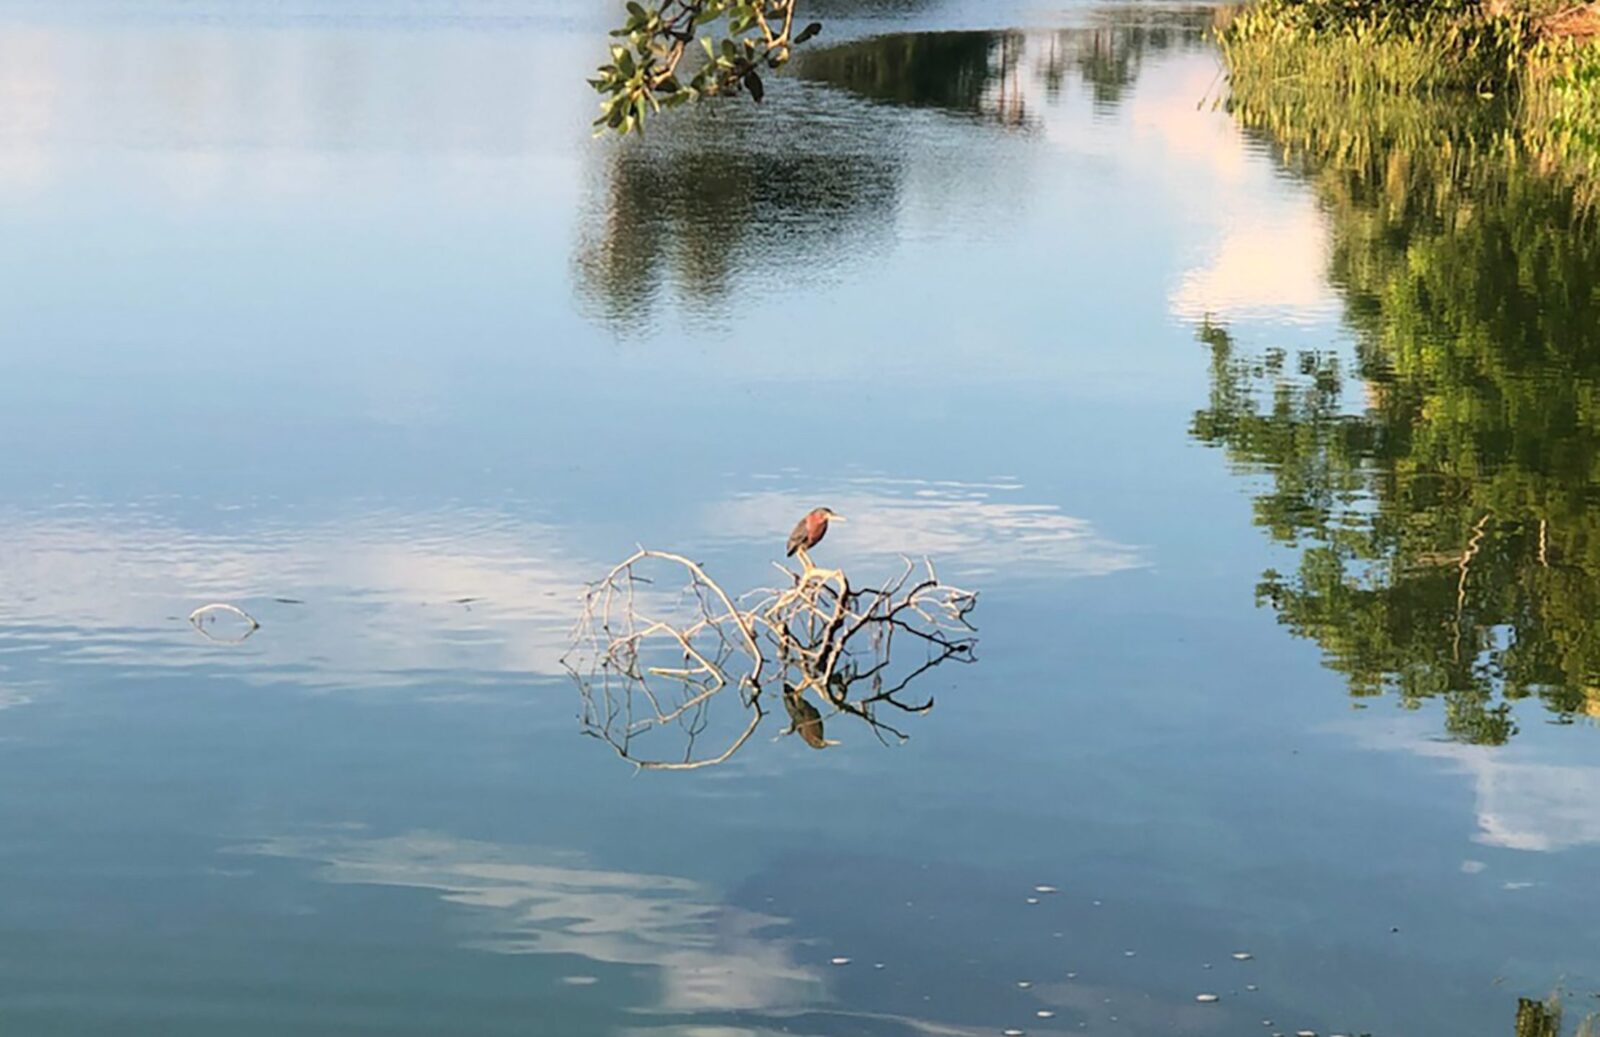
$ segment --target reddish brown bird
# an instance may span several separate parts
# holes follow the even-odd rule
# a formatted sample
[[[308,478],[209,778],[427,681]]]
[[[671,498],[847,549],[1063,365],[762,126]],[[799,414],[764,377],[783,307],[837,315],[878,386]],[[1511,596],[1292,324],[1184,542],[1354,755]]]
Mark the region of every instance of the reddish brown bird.
[[[842,522],[847,520],[826,507],[818,507],[807,513],[796,525],[788,538],[786,555],[791,556],[798,554],[803,564],[809,569],[814,567],[807,553],[809,549],[815,547],[823,538],[827,532],[830,520]]]

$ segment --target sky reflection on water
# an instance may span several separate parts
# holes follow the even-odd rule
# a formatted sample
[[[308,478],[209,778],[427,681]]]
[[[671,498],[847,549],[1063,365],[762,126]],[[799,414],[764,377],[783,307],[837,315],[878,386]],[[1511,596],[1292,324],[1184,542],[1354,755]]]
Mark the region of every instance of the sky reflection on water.
[[[697,112],[640,144],[589,140],[587,74],[604,24],[589,5],[503,2],[408,5],[0,4],[0,279],[0,448],[0,817],[18,836],[0,854],[0,875],[31,894],[0,904],[0,1018],[28,1033],[526,1032],[531,1019],[573,1034],[892,1034],[1234,1032],[1280,1026],[1396,1034],[1510,1029],[1515,996],[1600,985],[1593,724],[1549,725],[1537,700],[1516,705],[1523,730],[1504,747],[1447,742],[1437,700],[1354,699],[1318,644],[1289,636],[1254,599],[1262,571],[1297,557],[1255,525],[1276,470],[1196,440],[1196,412],[1225,389],[1196,330],[1226,325],[1242,362],[1273,348],[1356,355],[1346,298],[1327,275],[1340,229],[1314,191],[1220,110],[1205,11],[929,2],[834,5],[814,63],[773,85],[766,107]],[[839,723],[827,754],[778,736],[782,711],[727,765],[688,776],[635,775],[577,730],[578,699],[560,664],[582,588],[640,543],[686,551],[736,588],[763,584],[797,514],[824,502],[850,517],[816,553],[867,577],[924,552],[982,592],[979,661],[926,678],[940,704],[897,749]],[[247,606],[264,626],[238,646],[207,642],[183,618],[211,599]],[[1363,414],[1367,400],[1346,363],[1337,414]]]
[[[470,945],[502,953],[571,956],[604,966],[643,965],[659,971],[660,1002],[652,1007],[666,1012],[775,1010],[818,1000],[823,985],[818,971],[794,962],[790,941],[768,934],[785,920],[705,901],[709,891],[686,879],[608,871],[576,864],[570,853],[552,855],[568,865],[533,863],[539,856],[426,832],[374,839],[357,830],[319,836],[274,839],[235,848],[234,852],[317,862],[323,881],[426,889],[487,919],[484,934],[469,939]]]

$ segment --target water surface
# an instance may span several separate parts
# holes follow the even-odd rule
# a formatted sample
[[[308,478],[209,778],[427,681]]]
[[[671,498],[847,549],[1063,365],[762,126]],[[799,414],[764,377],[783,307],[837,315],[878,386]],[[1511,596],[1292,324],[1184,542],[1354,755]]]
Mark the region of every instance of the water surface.
[[[1511,1031],[1518,1000],[1566,987],[1571,1018],[1600,986],[1592,580],[1594,239],[1563,189],[1519,166],[1463,175],[1410,139],[1355,156],[1316,148],[1326,125],[1279,125],[1224,110],[1205,8],[832,2],[825,35],[763,105],[696,110],[636,142],[591,141],[585,77],[604,39],[606,9],[585,3],[12,3],[0,11],[0,816],[1,1021],[8,1033],[935,1034]],[[893,747],[833,717],[825,752],[787,736],[781,709],[729,763],[689,774],[636,773],[579,730],[580,696],[560,664],[584,586],[641,543],[688,553],[738,589],[766,582],[790,525],[819,502],[847,515],[816,555],[870,580],[923,553],[980,595],[978,663],[931,670],[918,685],[938,703]],[[246,607],[263,625],[239,644],[203,637],[183,617],[211,600]]]

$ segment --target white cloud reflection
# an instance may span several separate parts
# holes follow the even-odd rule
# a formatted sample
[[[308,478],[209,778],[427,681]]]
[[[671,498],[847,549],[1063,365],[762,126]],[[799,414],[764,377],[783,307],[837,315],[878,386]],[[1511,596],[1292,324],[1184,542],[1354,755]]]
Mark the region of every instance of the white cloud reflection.
[[[356,828],[314,836],[273,838],[236,848],[237,852],[319,862],[321,877],[328,882],[417,888],[436,892],[443,900],[483,911],[488,929],[471,946],[504,953],[576,955],[600,964],[654,967],[660,976],[660,1011],[777,1011],[818,1003],[826,993],[819,972],[794,960],[795,941],[770,934],[786,920],[724,905],[702,884],[676,877],[574,866],[571,855],[551,855],[429,833],[373,838]]]
[[[658,997],[646,1010],[687,1016],[693,1013],[757,1013],[769,1020],[752,1026],[687,1021],[620,1030],[631,1037],[770,1037],[809,1033],[803,1017],[816,1013],[874,1024],[875,1031],[932,1037],[972,1037],[996,1031],[901,1015],[856,1011],[833,1003],[824,976],[828,967],[803,965],[795,954],[802,941],[782,933],[789,920],[728,905],[706,884],[674,876],[584,867],[577,856],[421,832],[389,837],[371,836],[363,826],[350,824],[303,836],[271,837],[231,848],[234,853],[314,862],[320,878],[328,883],[409,888],[432,892],[446,902],[474,910],[483,925],[467,946],[499,953],[573,955],[598,964],[652,968],[659,980]],[[594,983],[596,978],[578,975],[562,982]]]
[[[1531,746],[1476,746],[1436,739],[1420,723],[1378,736],[1362,733],[1360,739],[1375,748],[1401,748],[1422,757],[1448,761],[1473,779],[1477,843],[1522,851],[1551,852],[1600,843],[1600,766],[1582,763],[1546,763],[1526,758]],[[1551,745],[1538,746],[1541,759],[1553,754]]]
[[[1205,185],[1205,205],[1189,217],[1207,229],[1169,295],[1172,314],[1189,322],[1209,316],[1225,320],[1269,320],[1296,323],[1336,322],[1343,309],[1327,278],[1328,228],[1314,198],[1301,189],[1287,189],[1272,159],[1248,145],[1237,123],[1224,112],[1197,113],[1196,101],[1216,94],[1219,70],[1213,53],[1171,62],[1160,76],[1143,77],[1130,101],[1127,118],[1139,143],[1159,153],[1149,167],[1172,169],[1193,183]]]
[[[1484,747],[1452,746],[1457,751],[1426,753],[1453,759],[1474,778],[1479,842],[1512,849],[1547,852],[1600,843],[1600,766],[1554,765],[1503,760]]]
[[[829,561],[845,564],[905,556],[932,558],[942,568],[971,575],[1006,571],[1007,576],[1097,576],[1147,565],[1137,549],[1103,537],[1088,520],[1065,514],[1055,505],[1011,499],[1021,488],[1011,483],[964,483],[905,480],[857,479],[828,490],[806,494],[793,490],[767,490],[738,494],[713,506],[717,522],[740,537],[767,543],[782,543],[799,517],[821,502],[848,519],[830,528],[827,544]]]
[[[657,1026],[636,1028],[619,1031],[622,1037],[804,1037],[809,1034],[832,1034],[832,1029],[815,1030],[788,1020],[780,1027],[749,1027],[694,1023],[661,1027]],[[853,1020],[869,1021],[879,1025],[872,1027],[873,1033],[885,1029],[885,1024],[900,1032],[928,1037],[990,1037],[998,1031],[991,1027],[962,1026],[891,1014],[850,1012],[842,1014]]]
[[[1255,203],[1249,216],[1241,213],[1222,231],[1202,261],[1184,273],[1170,298],[1173,314],[1189,321],[1209,316],[1226,320],[1281,320],[1310,323],[1334,321],[1342,308],[1325,278],[1328,228],[1311,200],[1297,197],[1264,204]]]
[[[155,668],[224,667],[245,680],[326,689],[413,685],[451,675],[445,697],[473,697],[473,684],[504,675],[561,675],[585,588],[631,548],[631,536],[604,562],[583,553],[572,529],[490,510],[459,507],[420,511],[371,508],[309,518],[253,515],[251,508],[190,521],[170,514],[167,501],[110,506],[75,504],[25,511],[0,511],[0,567],[8,592],[0,597],[0,625],[52,650],[54,664],[91,663]],[[1102,575],[1145,565],[1138,550],[1103,537],[1089,521],[1064,514],[1056,505],[1020,500],[1021,487],[1010,481],[976,484],[862,478],[842,483],[819,497],[852,519],[829,535],[826,558],[851,564],[898,566],[898,556],[931,557],[944,573],[967,580],[996,573],[1006,579]],[[752,562],[774,556],[797,518],[817,500],[777,486],[740,494],[701,513],[673,547],[697,552],[710,543]],[[219,645],[197,634],[186,620],[192,609],[213,602],[233,604],[255,615],[263,627],[238,644]],[[676,600],[676,585],[662,594],[661,613]],[[736,568],[734,556],[718,562]]]
[[[558,673],[578,601],[593,568],[564,555],[555,528],[490,513],[457,510],[415,514],[376,511],[297,526],[270,525],[225,533],[203,533],[133,508],[85,509],[0,516],[0,571],[13,591],[0,600],[0,622],[62,645],[73,658],[179,666],[236,664],[245,674],[273,680],[292,667],[297,681],[329,685],[401,682],[409,671]],[[184,619],[193,608],[215,600],[241,605],[262,620],[263,631],[223,651],[198,636]]]

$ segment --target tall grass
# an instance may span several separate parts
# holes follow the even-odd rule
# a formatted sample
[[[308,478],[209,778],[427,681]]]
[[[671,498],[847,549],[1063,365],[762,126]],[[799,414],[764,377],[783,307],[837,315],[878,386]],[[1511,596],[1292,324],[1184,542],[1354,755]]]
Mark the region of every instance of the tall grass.
[[[1219,29],[1218,38],[1230,67],[1258,78],[1304,81],[1354,94],[1389,93],[1407,94],[1462,91],[1497,94],[1515,82],[1525,57],[1539,40],[1535,15],[1524,9],[1490,16],[1475,0],[1439,0],[1435,2],[1384,2],[1380,0],[1264,0],[1235,12]]]
[[[1490,7],[1473,0],[1262,0],[1229,10],[1218,19],[1216,35],[1230,72],[1230,103],[1248,124],[1271,128],[1279,144],[1287,144],[1284,129],[1315,127],[1325,148],[1332,138],[1346,137],[1343,148],[1383,150],[1396,139],[1414,145],[1429,138],[1450,153],[1499,162],[1508,158],[1569,177],[1587,202],[1600,202],[1600,44],[1548,33],[1549,8],[1562,0],[1499,0]],[[1448,105],[1451,116],[1442,119],[1434,105]]]
[[[1563,165],[1581,170],[1600,183],[1600,45],[1569,40],[1550,40],[1542,43],[1530,61],[1522,89],[1523,121],[1531,144],[1538,153],[1556,157]]]

